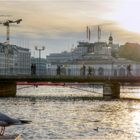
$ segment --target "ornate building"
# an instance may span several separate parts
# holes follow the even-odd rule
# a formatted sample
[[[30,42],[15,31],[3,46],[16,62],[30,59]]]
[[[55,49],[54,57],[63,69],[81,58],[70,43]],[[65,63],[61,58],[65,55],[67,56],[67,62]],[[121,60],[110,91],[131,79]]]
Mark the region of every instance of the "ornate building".
[[[133,61],[127,60],[123,58],[116,58],[112,56],[112,50],[117,50],[119,47],[119,45],[113,43],[113,38],[111,34],[110,34],[109,38],[108,43],[104,42],[96,42],[92,43],[88,42],[79,42],[79,43],[75,49],[71,52],[60,53],[54,54],[50,54],[47,58],[47,72],[48,76],[50,74],[54,75],[58,74],[57,72],[58,68],[60,70],[59,74],[66,75],[83,75],[102,76],[112,76],[110,75],[119,76],[138,75],[140,72],[140,64]]]

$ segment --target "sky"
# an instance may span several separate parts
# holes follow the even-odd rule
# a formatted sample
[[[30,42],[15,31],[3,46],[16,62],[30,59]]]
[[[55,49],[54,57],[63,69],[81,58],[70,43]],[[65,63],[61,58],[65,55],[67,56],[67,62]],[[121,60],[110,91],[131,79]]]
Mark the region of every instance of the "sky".
[[[97,41],[97,27],[99,24],[102,31],[102,35],[101,40],[107,42],[110,32],[113,36],[115,44],[116,43],[122,44],[128,42],[140,43],[140,15],[139,17],[140,10],[139,6],[140,4],[140,0],[0,0],[0,21],[4,21],[9,19],[12,20],[22,19],[22,22],[19,24],[11,24],[10,29],[10,43],[14,44],[31,49],[32,56],[38,57],[38,51],[35,50],[35,46],[41,49],[44,45],[46,49],[42,53],[42,57],[45,57],[51,53],[66,51],[71,51],[71,49],[77,45],[78,41],[86,41],[86,27],[89,26],[91,30],[91,42]],[[6,27],[1,24],[0,27],[0,42],[5,42],[6,38]]]

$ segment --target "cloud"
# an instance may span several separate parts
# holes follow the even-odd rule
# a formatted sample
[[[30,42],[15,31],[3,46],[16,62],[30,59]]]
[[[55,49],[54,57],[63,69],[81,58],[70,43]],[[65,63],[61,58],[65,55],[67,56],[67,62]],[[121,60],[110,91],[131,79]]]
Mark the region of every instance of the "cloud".
[[[82,29],[80,28],[84,26],[87,24],[95,24],[99,20],[98,16],[102,17],[106,13],[110,11],[110,8],[108,8],[107,4],[99,2],[96,0],[68,0],[66,1],[62,0],[58,0],[30,1],[26,1],[22,0],[16,1],[12,0],[10,1],[0,1],[0,10],[2,14],[10,14],[15,18],[23,18],[22,31],[24,31],[24,29],[27,34],[27,31],[32,32],[38,33],[41,32],[48,32],[51,34],[53,33],[54,35],[63,32],[71,30],[76,31],[74,30],[78,31]]]
[[[15,20],[21,18],[24,20],[20,24],[11,26],[11,42],[21,44],[28,44],[33,47],[35,43],[26,43],[22,40],[27,40],[27,42],[35,42],[40,45],[45,44],[47,39],[47,46],[50,50],[54,49],[54,51],[59,51],[68,48],[70,49],[71,45],[77,40],[84,40],[86,35],[85,34],[86,27],[87,25],[92,28],[93,40],[96,41],[97,33],[97,25],[100,25],[103,31],[102,36],[103,40],[107,40],[111,31],[114,36],[114,40],[122,42],[129,40],[140,42],[139,41],[140,36],[139,33],[131,32],[126,29],[120,25],[120,19],[128,13],[123,13],[122,17],[119,17],[120,9],[122,9],[127,0],[67,0],[10,0],[3,0],[5,1],[0,0],[0,15],[8,15],[6,16],[0,16],[0,20],[11,19]],[[0,35],[2,39],[6,32],[6,28],[1,25],[0,30]],[[135,10],[130,10],[133,11]]]

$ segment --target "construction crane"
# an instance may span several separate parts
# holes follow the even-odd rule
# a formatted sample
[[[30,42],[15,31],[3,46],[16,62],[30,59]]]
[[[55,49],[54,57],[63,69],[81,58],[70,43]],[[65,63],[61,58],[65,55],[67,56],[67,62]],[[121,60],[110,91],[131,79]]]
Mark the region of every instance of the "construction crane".
[[[2,24],[7,27],[7,32],[6,43],[9,44],[10,42],[10,25],[11,23],[15,23],[19,24],[22,20],[23,19],[19,19],[14,21],[12,20],[7,20],[3,22],[0,22],[0,24]]]

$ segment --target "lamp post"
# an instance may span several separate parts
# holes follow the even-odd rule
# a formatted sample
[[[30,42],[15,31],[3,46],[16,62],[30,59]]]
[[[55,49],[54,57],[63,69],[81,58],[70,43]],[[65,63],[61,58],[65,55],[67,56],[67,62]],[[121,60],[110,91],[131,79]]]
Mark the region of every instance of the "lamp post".
[[[43,46],[40,48],[39,49],[36,45],[35,47],[35,51],[36,49],[39,53],[39,58],[38,69],[39,73],[38,73],[40,76],[40,63],[41,55],[41,51],[45,50],[45,47]]]

